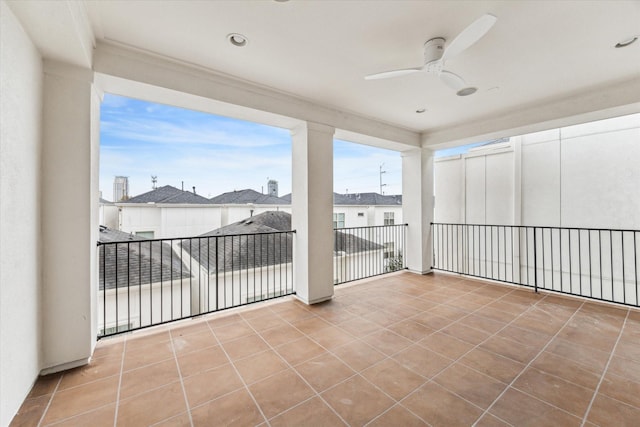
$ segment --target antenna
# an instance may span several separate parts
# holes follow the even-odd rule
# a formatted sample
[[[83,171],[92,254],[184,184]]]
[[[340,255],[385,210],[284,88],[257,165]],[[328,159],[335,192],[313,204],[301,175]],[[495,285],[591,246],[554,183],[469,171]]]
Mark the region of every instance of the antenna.
[[[380,190],[380,194],[382,195],[384,194],[382,188],[388,184],[382,184],[382,175],[388,171],[384,170],[383,171],[384,161],[379,167],[379,174]]]
[[[151,175],[152,187],[153,190],[157,189],[157,176]]]

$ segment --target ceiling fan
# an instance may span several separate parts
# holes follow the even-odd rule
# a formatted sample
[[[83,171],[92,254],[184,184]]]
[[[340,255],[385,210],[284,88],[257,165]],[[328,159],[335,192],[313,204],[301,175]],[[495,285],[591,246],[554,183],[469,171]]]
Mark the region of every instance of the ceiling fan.
[[[423,72],[437,74],[442,82],[455,91],[458,96],[469,96],[477,91],[476,87],[468,86],[462,77],[450,71],[444,69],[445,62],[470,47],[482,38],[491,28],[497,20],[496,16],[489,14],[485,14],[476,20],[466,28],[445,48],[445,39],[442,37],[436,37],[429,40],[424,44],[424,66],[417,68],[401,69],[368,75],[364,78],[368,80],[381,79],[401,76],[419,72]]]

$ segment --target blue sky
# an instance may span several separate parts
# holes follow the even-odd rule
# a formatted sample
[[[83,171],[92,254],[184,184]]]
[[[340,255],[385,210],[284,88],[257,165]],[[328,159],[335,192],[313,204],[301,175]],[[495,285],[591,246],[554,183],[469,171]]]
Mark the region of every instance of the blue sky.
[[[151,190],[151,175],[158,176],[158,185],[173,185],[179,189],[183,180],[185,189],[196,187],[197,193],[209,198],[224,192],[249,188],[261,191],[268,179],[278,179],[281,196],[291,191],[291,138],[288,130],[114,95],[106,94],[101,109],[100,189],[104,198],[111,200],[113,179],[117,175],[128,176],[131,196]],[[397,152],[336,140],[334,144],[334,191],[344,193],[379,191],[379,167],[384,162],[383,191],[387,194],[401,194],[401,158]]]

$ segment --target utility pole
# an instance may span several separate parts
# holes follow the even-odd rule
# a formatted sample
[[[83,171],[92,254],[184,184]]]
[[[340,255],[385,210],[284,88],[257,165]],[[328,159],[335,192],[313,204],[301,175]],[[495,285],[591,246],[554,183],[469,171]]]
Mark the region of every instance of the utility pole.
[[[382,181],[382,175],[387,172],[384,169],[383,171],[384,161],[379,167],[379,172],[380,190],[380,194],[384,194],[382,188],[387,185],[385,184],[383,184]]]

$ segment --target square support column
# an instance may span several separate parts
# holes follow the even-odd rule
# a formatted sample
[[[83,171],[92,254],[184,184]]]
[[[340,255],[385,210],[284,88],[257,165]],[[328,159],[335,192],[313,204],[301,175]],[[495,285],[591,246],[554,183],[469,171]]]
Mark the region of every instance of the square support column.
[[[292,227],[296,232],[294,243],[294,266],[293,277],[297,298],[308,304],[312,304],[331,299],[334,293],[333,272],[333,261],[334,243],[332,215],[333,211],[333,137],[335,128],[324,125],[308,122],[292,131]]]
[[[433,259],[432,248],[431,224],[434,216],[434,182],[433,151],[423,148],[409,150],[402,153],[402,166],[403,220],[408,224],[405,259],[409,270],[421,274],[431,273]]]
[[[94,90],[92,70],[53,61],[45,61],[43,101],[42,208],[42,359],[43,373],[58,371],[87,363],[92,353],[96,340],[97,253],[98,221],[99,94]]]

